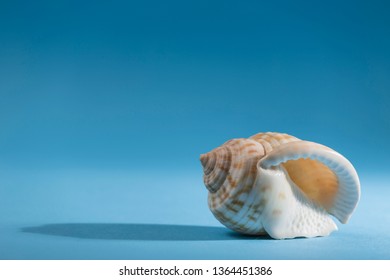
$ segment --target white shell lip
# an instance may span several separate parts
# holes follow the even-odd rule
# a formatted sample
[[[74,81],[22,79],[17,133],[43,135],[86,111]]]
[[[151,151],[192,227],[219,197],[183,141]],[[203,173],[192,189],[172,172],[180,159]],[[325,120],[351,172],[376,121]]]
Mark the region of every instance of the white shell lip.
[[[344,157],[335,151],[323,145],[307,141],[298,141],[285,144],[263,158],[259,163],[262,168],[269,168],[272,166],[277,166],[281,163],[291,160],[302,158],[309,158],[321,162],[331,169],[336,175],[339,181],[339,189],[335,198],[334,205],[328,212],[333,215],[342,223],[347,223],[358,204],[360,197],[360,182],[356,171],[352,164]]]
[[[283,166],[279,166],[268,169],[263,169],[259,163],[258,168],[261,177],[269,183],[275,185],[275,196],[269,210],[270,214],[264,215],[263,220],[264,227],[269,236],[275,239],[290,239],[300,237],[310,238],[328,236],[334,231],[338,230],[337,226],[333,220],[325,209],[309,200],[299,187],[292,181]],[[272,212],[278,211],[281,208],[280,216],[274,217]],[[286,198],[282,200],[278,199],[282,192]]]

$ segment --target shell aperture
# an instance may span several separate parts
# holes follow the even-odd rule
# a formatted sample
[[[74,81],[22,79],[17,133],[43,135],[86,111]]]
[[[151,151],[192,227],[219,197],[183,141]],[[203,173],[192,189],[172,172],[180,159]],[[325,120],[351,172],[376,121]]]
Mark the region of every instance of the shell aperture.
[[[315,143],[301,140],[286,134],[268,132],[257,134],[249,138],[232,139],[208,153],[201,155],[201,161],[204,172],[204,182],[209,191],[208,204],[211,211],[218,220],[227,227],[233,230],[244,234],[257,235],[267,234],[276,239],[323,236],[328,235],[338,228],[330,216],[334,216],[343,223],[347,222],[355,209],[360,197],[360,185],[358,176],[352,164],[344,157],[335,151],[325,146]]]

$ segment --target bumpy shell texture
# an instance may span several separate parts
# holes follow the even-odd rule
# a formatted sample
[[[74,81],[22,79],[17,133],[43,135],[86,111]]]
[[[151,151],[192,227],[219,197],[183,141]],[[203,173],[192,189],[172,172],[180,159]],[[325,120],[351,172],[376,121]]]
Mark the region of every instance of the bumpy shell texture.
[[[325,146],[313,142],[305,141],[286,134],[268,132],[256,134],[249,138],[232,139],[208,153],[202,154],[200,158],[204,173],[204,183],[209,191],[208,202],[209,208],[217,219],[228,228],[244,234],[255,235],[267,234],[276,239],[304,237],[326,236],[338,228],[330,216],[331,214],[343,223],[347,223],[358,203],[360,196],[360,185],[358,176],[352,164],[344,157],[335,151]]]

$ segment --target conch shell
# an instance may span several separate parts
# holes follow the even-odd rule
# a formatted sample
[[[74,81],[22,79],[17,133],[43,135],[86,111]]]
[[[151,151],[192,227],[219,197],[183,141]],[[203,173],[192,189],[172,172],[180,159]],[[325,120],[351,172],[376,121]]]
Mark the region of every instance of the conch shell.
[[[224,225],[233,230],[244,234],[255,235],[267,234],[273,238],[279,239],[302,237],[328,236],[332,231],[337,230],[337,226],[329,214],[333,215],[342,223],[347,223],[358,203],[360,196],[360,184],[358,176],[352,164],[344,157],[335,151],[325,146],[312,142],[304,141],[286,134],[268,132],[257,134],[249,138],[232,139],[208,153],[202,154],[200,158],[204,173],[204,183],[209,191],[208,200],[209,208],[217,219]]]

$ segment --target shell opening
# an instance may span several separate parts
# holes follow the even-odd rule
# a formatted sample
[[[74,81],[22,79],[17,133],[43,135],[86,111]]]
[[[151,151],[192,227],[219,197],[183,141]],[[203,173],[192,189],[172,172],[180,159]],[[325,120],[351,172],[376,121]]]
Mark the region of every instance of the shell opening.
[[[290,178],[303,192],[310,200],[328,210],[332,208],[338,191],[338,187],[339,183],[336,174],[324,164],[316,160],[305,158],[294,160],[290,160],[282,163]]]
[[[347,223],[357,205],[360,197],[360,184],[358,176],[352,164],[342,155],[327,147],[319,144],[307,141],[298,141],[284,144],[280,146],[269,154],[258,163],[261,167],[266,168],[282,164],[286,165],[286,171],[297,183],[302,188],[307,185],[309,190],[316,185],[326,191],[322,198],[312,194],[313,200],[322,205],[328,212],[336,217],[341,223]],[[323,171],[328,171],[324,174],[331,174],[323,178],[331,178],[320,180],[320,176],[311,176],[309,172],[314,172],[315,169]],[[295,163],[290,166],[285,163],[291,160],[298,162],[299,168],[294,168]],[[312,162],[316,168],[309,167],[313,170],[308,170],[304,167],[310,166]],[[324,188],[320,183],[327,182],[328,179],[330,183]],[[298,159],[309,159],[309,161],[302,161],[301,165]],[[304,183],[298,183],[299,179]],[[326,168],[332,170],[330,172]]]

